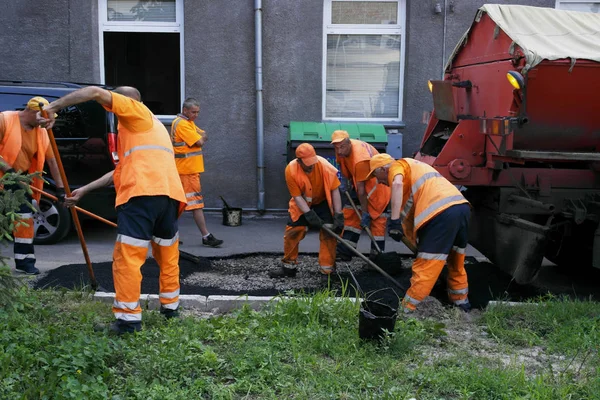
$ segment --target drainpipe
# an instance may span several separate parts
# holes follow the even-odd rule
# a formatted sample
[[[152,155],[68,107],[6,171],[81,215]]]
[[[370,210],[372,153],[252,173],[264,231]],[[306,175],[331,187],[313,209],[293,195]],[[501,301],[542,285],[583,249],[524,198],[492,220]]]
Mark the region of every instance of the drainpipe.
[[[257,169],[258,198],[257,205],[258,212],[262,214],[265,210],[264,165],[264,128],[263,124],[262,71],[262,0],[255,0],[255,61],[256,101],[256,113]]]
[[[447,16],[448,4],[448,0],[444,0],[444,9],[443,30],[443,35],[442,56],[442,71],[441,78],[443,81],[445,74],[445,69],[446,59],[445,61],[446,53],[446,46],[447,24]]]

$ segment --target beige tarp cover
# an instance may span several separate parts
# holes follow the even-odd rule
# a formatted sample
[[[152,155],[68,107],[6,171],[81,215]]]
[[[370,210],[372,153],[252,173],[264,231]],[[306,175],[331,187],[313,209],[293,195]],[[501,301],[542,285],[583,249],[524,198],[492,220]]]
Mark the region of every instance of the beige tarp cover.
[[[486,13],[525,53],[527,62],[526,69],[532,68],[543,60],[552,60],[570,58],[573,62],[577,59],[585,59],[600,62],[600,14],[585,12],[568,11],[537,7],[514,5],[485,4],[480,8],[475,18],[475,23],[479,21],[482,13]],[[468,37],[469,31],[467,31],[454,50],[448,62],[448,67]]]

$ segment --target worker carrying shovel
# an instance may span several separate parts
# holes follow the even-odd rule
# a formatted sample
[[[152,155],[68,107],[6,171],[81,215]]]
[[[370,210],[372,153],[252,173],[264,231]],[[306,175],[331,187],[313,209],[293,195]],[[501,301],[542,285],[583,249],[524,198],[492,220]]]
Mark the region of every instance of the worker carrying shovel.
[[[299,242],[304,238],[309,227],[319,229],[320,246],[318,259],[321,274],[329,275],[335,271],[336,239],[322,229],[324,223],[333,224],[333,231],[339,234],[343,230],[344,218],[341,207],[341,196],[339,190],[340,182],[337,176],[338,170],[323,157],[317,156],[313,146],[307,143],[302,143],[297,148],[295,153],[297,158],[289,163],[285,170],[285,178],[291,197],[289,204],[289,217],[284,235],[284,256],[280,268],[268,274],[272,278],[296,277],[297,269],[297,261],[299,250]]]
[[[385,249],[385,233],[387,218],[384,213],[389,203],[391,190],[388,186],[378,184],[376,177],[366,178],[369,171],[369,160],[379,153],[372,145],[360,140],[350,139],[348,133],[343,130],[335,130],[332,135],[332,143],[335,149],[336,158],[343,176],[350,181],[358,197],[358,208],[362,211],[360,217],[355,211],[351,204],[346,204],[343,210],[345,223],[342,238],[356,248],[363,229],[369,228],[376,243],[371,243],[371,256],[372,260],[378,253],[377,246],[382,253]],[[351,261],[352,255],[347,248],[338,244],[337,257],[339,261]]]
[[[405,234],[410,242],[417,244],[417,255],[412,267],[411,284],[404,297],[402,304],[405,312],[415,311],[417,305],[429,295],[445,264],[448,263],[448,295],[451,302],[467,313],[471,308],[468,298],[468,285],[467,276],[464,266],[465,253],[468,241],[468,227],[470,215],[470,206],[459,190],[433,168],[425,163],[409,158],[394,160],[390,155],[383,153],[371,157],[369,177],[375,176],[379,182],[391,187],[391,216],[388,226],[388,232],[391,238],[399,242]]]

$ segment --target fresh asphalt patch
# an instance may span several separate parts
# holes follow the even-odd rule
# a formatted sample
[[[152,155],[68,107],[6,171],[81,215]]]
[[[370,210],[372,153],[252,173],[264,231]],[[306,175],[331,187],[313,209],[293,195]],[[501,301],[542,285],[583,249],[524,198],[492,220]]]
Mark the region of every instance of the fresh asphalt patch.
[[[317,254],[301,254],[299,258],[298,275],[294,278],[272,279],[267,276],[269,270],[278,267],[282,254],[272,253],[253,253],[224,257],[198,257],[198,262],[180,259],[181,294],[192,295],[227,295],[270,296],[309,293],[324,290],[331,290],[337,294],[356,297],[356,286],[349,270],[351,270],[360,287],[359,298],[379,299],[396,308],[399,300],[405,293],[377,271],[369,267],[361,260],[355,257],[351,262],[338,263],[337,273],[328,278],[318,273]],[[511,278],[490,263],[478,262],[473,257],[468,257],[465,266],[469,280],[469,298],[474,308],[484,308],[490,300],[520,301],[540,295],[540,291],[532,286],[517,285]],[[34,284],[34,288],[62,288],[80,290],[90,286],[87,264],[68,264],[52,270],[41,276]],[[142,278],[141,292],[145,294],[155,294],[159,293],[158,282],[160,270],[154,258],[148,258],[142,268]],[[114,292],[114,285],[112,277],[112,261],[92,264],[99,291]],[[405,287],[409,287],[411,274],[411,257],[405,256],[402,265],[391,275]],[[446,270],[445,268],[430,295],[447,304]]]

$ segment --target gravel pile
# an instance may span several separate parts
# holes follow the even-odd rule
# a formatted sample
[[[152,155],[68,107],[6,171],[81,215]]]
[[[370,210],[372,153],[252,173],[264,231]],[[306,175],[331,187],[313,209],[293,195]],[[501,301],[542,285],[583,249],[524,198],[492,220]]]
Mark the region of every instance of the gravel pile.
[[[210,287],[218,287],[237,292],[249,292],[267,290],[282,293],[289,291],[310,291],[319,290],[327,287],[328,281],[327,277],[319,272],[318,258],[316,254],[306,255],[301,255],[298,260],[298,274],[293,278],[272,279],[268,277],[268,272],[279,268],[281,264],[281,255],[264,254],[243,257],[216,259],[211,259],[211,268],[193,273],[182,280],[182,284],[188,285]],[[362,259],[355,257],[352,261],[339,263],[337,269],[339,275],[334,276],[331,283],[334,288],[340,288],[340,281],[338,276],[345,280],[351,279],[348,269],[357,277],[381,280],[386,280],[383,276],[368,266]],[[402,259],[402,269],[410,268],[412,258]],[[358,283],[362,285],[360,278]]]

